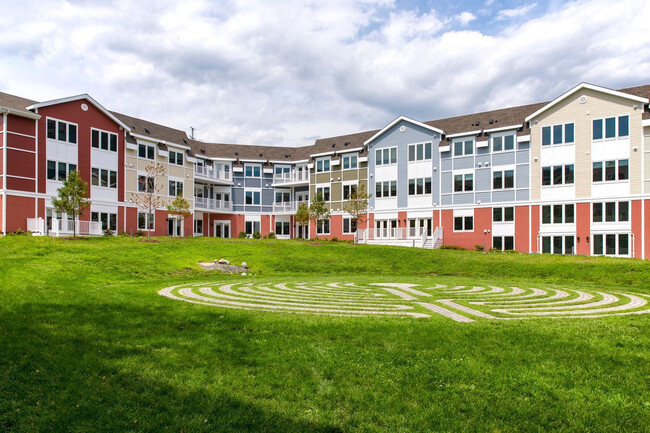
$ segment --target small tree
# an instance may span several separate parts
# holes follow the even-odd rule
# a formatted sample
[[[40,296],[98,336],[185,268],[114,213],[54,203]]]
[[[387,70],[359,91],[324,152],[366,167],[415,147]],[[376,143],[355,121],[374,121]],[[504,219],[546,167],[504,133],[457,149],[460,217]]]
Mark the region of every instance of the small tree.
[[[330,210],[326,206],[322,194],[317,193],[311,203],[309,207],[309,216],[311,221],[316,225],[317,229],[319,225],[330,217]],[[317,235],[314,237],[317,238]]]
[[[175,217],[180,220],[182,225],[185,218],[191,215],[189,202],[185,199],[179,194],[175,198],[172,203],[167,206],[168,212]]]
[[[138,193],[132,193],[131,196],[133,201],[139,210],[147,214],[148,219],[154,214],[156,210],[164,205],[164,199],[158,195],[162,192],[164,185],[159,180],[165,173],[165,167],[154,163],[149,165],[145,169],[145,175],[138,179]],[[149,225],[147,225],[147,239],[150,240],[150,234]]]
[[[368,201],[372,194],[367,193],[365,183],[361,183],[358,188],[352,190],[348,202],[345,204],[344,209],[351,217],[357,227],[359,223],[365,222],[367,214]]]
[[[76,238],[76,217],[82,215],[90,206],[90,200],[86,199],[87,193],[88,185],[80,176],[78,171],[75,170],[68,173],[66,180],[63,181],[63,186],[57,190],[58,198],[52,198],[52,204],[57,212],[64,213],[72,217],[73,223],[73,238]]]

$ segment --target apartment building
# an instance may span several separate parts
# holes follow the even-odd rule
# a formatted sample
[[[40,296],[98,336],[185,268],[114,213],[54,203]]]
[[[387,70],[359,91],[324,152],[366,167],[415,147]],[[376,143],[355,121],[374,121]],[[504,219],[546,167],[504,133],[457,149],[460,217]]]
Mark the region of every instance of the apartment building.
[[[54,211],[50,202],[69,171],[77,169],[90,186],[91,209],[78,219],[82,234],[102,234],[104,229],[132,233],[139,229],[157,235],[235,237],[241,232],[292,238],[334,237],[362,242],[436,248],[442,245],[491,248],[532,253],[603,255],[645,258],[650,252],[650,241],[646,236],[650,206],[650,109],[650,85],[618,90],[582,83],[551,101],[429,121],[420,121],[401,116],[381,129],[316,140],[313,145],[300,147],[253,146],[203,142],[189,138],[186,132],[108,110],[86,94],[42,103],[0,93],[0,113],[3,117],[0,218],[3,233],[27,228],[39,234],[62,235],[71,232],[71,219]],[[157,180],[160,194],[168,204],[179,193],[191,204],[192,216],[183,220],[169,215],[163,205],[150,216],[137,209],[134,198],[151,184],[144,171],[149,164],[163,165],[165,174]],[[323,195],[332,217],[318,226],[298,224],[294,218],[298,204],[311,201],[316,194]],[[370,194],[367,219],[357,226],[345,209],[349,196],[363,184]]]

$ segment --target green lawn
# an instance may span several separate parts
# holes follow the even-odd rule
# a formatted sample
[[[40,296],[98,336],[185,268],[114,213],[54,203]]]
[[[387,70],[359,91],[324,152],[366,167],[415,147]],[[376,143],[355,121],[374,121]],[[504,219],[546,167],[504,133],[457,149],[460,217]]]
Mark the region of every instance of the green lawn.
[[[589,319],[539,319],[458,323],[438,315],[427,319],[371,317],[336,317],[224,309],[175,301],[157,295],[158,290],[181,283],[211,281],[404,282],[426,284],[546,287],[650,293],[650,264],[637,260],[466,252],[272,240],[162,239],[155,245],[128,238],[68,240],[45,238],[7,237],[0,240],[0,431],[16,432],[45,431],[170,431],[174,432],[221,431],[527,431],[650,431],[650,314]],[[237,263],[245,260],[252,269],[250,276],[225,276],[200,270],[198,263],[223,257]]]

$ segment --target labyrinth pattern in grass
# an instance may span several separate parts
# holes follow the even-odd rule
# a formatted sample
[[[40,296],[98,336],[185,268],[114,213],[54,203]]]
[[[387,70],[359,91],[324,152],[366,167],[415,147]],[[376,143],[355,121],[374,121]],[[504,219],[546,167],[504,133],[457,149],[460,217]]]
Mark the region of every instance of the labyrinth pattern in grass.
[[[175,300],[218,307],[251,310],[349,316],[389,316],[423,318],[439,315],[460,322],[471,322],[478,319],[509,320],[537,317],[554,318],[589,318],[622,315],[646,314],[650,312],[647,295],[608,291],[588,290],[521,288],[515,287],[506,288],[496,287],[465,286],[449,287],[440,284],[430,287],[412,284],[396,283],[375,283],[367,284],[345,283],[244,283],[199,283],[175,286],[160,290],[158,294]]]

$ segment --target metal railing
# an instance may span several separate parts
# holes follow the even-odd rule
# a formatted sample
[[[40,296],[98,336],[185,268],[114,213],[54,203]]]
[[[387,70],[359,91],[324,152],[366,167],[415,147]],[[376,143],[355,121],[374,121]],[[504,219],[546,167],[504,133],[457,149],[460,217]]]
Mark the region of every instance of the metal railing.
[[[68,219],[61,219],[51,218],[51,227],[47,227],[44,218],[27,218],[27,229],[32,232],[38,234],[47,234],[53,236],[73,235],[73,221]],[[103,234],[102,226],[102,222],[77,220],[76,225],[76,234],[83,236],[97,236]]]
[[[214,167],[206,166],[207,165],[201,166],[195,165],[194,170],[194,175],[214,180],[227,181],[232,181],[232,176],[231,172],[220,168],[215,169]]]
[[[199,197],[194,197],[194,208],[208,209],[219,210],[232,210],[232,202],[230,201],[221,200]]]
[[[274,174],[273,182],[277,184],[281,183],[300,182],[309,182],[309,174],[307,170],[302,171],[294,171]]]
[[[287,202],[277,202],[273,204],[273,212],[295,212],[297,208],[297,205],[295,201],[291,201]]]

